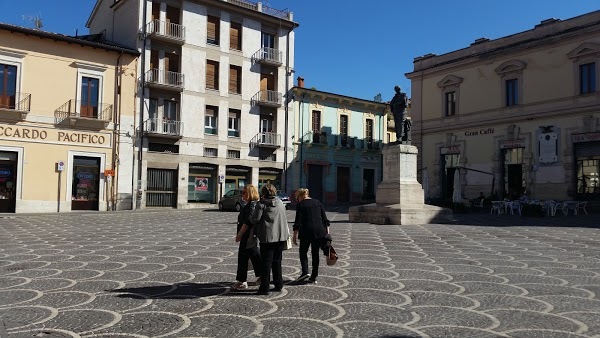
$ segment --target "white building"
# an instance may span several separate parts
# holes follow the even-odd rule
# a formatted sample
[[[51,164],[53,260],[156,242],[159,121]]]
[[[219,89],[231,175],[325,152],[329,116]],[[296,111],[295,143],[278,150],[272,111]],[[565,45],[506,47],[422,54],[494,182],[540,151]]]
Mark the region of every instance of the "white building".
[[[251,183],[257,185],[270,182],[286,190],[286,166],[293,156],[287,128],[294,120],[287,115],[291,105],[285,97],[292,85],[292,72],[294,61],[294,28],[298,26],[293,20],[292,13],[280,11],[245,0],[184,0],[180,1],[114,0],[98,0],[87,23],[90,33],[104,32],[108,39],[139,50],[142,54],[138,66],[139,94],[136,119],[120,123],[135,125],[137,144],[142,146],[131,169],[138,178],[138,207],[161,206],[183,208],[193,207],[199,202],[215,203],[224,192]]]

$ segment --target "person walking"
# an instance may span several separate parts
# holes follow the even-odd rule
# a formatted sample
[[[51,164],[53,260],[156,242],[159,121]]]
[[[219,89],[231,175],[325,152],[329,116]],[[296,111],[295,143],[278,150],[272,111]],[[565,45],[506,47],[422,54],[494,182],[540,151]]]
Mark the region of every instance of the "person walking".
[[[300,241],[299,254],[302,272],[299,278],[295,281],[300,282],[308,280],[309,283],[315,283],[318,276],[319,262],[319,251],[324,245],[326,241],[326,237],[329,233],[329,227],[330,223],[326,216],[325,211],[320,201],[315,199],[310,198],[308,189],[302,188],[296,191],[296,198],[298,202],[296,206],[296,213],[292,240],[295,245],[298,245],[298,238]],[[308,257],[307,255],[309,247],[311,248],[312,264],[312,272],[309,276],[308,263]]]
[[[260,282],[262,263],[258,248],[253,223],[249,221],[251,214],[259,198],[258,191],[254,185],[248,184],[243,188],[242,195],[242,199],[246,203],[240,211],[238,216],[236,242],[239,242],[237,271],[236,278],[236,283],[231,287],[236,290],[243,290],[248,288],[247,278],[248,268],[248,260],[250,259],[252,263],[255,275],[257,278],[255,285]]]
[[[286,242],[290,235],[288,225],[285,207],[283,203],[277,196],[277,189],[271,184],[265,184],[261,190],[261,201],[256,204],[250,220],[255,224],[256,235],[260,242],[260,253],[263,264],[259,290],[256,294],[263,295],[269,295],[271,271],[273,275],[274,292],[283,290],[282,261],[282,253],[286,245]]]

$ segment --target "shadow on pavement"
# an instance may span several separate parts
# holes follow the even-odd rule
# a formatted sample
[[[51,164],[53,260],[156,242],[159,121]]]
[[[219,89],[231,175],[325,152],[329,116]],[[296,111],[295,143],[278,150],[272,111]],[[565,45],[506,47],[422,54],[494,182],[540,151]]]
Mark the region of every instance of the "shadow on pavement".
[[[232,283],[228,282],[226,283],[216,282],[214,283],[181,283],[170,285],[162,285],[134,288],[129,288],[106,290],[106,291],[110,292],[121,293],[116,297],[123,298],[141,298],[139,297],[155,299],[187,299],[207,297],[220,295],[228,291],[229,287]]]

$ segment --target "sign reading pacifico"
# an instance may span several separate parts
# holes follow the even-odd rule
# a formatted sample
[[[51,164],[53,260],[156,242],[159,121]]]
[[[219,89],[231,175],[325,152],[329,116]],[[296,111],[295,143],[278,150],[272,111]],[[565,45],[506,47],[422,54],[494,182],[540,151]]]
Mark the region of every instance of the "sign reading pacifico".
[[[45,130],[41,128],[18,126],[12,126],[0,125],[0,139],[19,140],[35,142],[54,143],[62,143],[77,144],[89,146],[106,147],[110,147],[111,134],[77,132],[73,131],[63,131],[49,128]]]

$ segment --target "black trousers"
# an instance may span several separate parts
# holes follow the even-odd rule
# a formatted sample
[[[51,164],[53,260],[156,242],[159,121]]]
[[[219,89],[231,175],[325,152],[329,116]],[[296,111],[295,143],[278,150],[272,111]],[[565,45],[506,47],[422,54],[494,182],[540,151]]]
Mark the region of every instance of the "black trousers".
[[[271,273],[272,270],[274,286],[277,290],[283,288],[282,265],[282,254],[285,242],[277,242],[273,243],[260,243],[260,253],[263,264],[263,267],[261,277],[261,284],[259,288],[259,292],[269,292]]]
[[[240,282],[247,282],[248,260],[251,260],[256,277],[261,276],[262,263],[261,258],[258,247],[246,248],[246,243],[240,243],[240,246],[238,250],[238,260],[237,269],[236,280]]]
[[[308,258],[307,254],[310,245],[311,250],[312,262],[312,270],[311,279],[316,279],[318,275],[319,263],[319,252],[321,245],[321,239],[305,240],[300,239],[299,254],[302,272],[300,273],[303,275],[309,274],[308,265]]]

